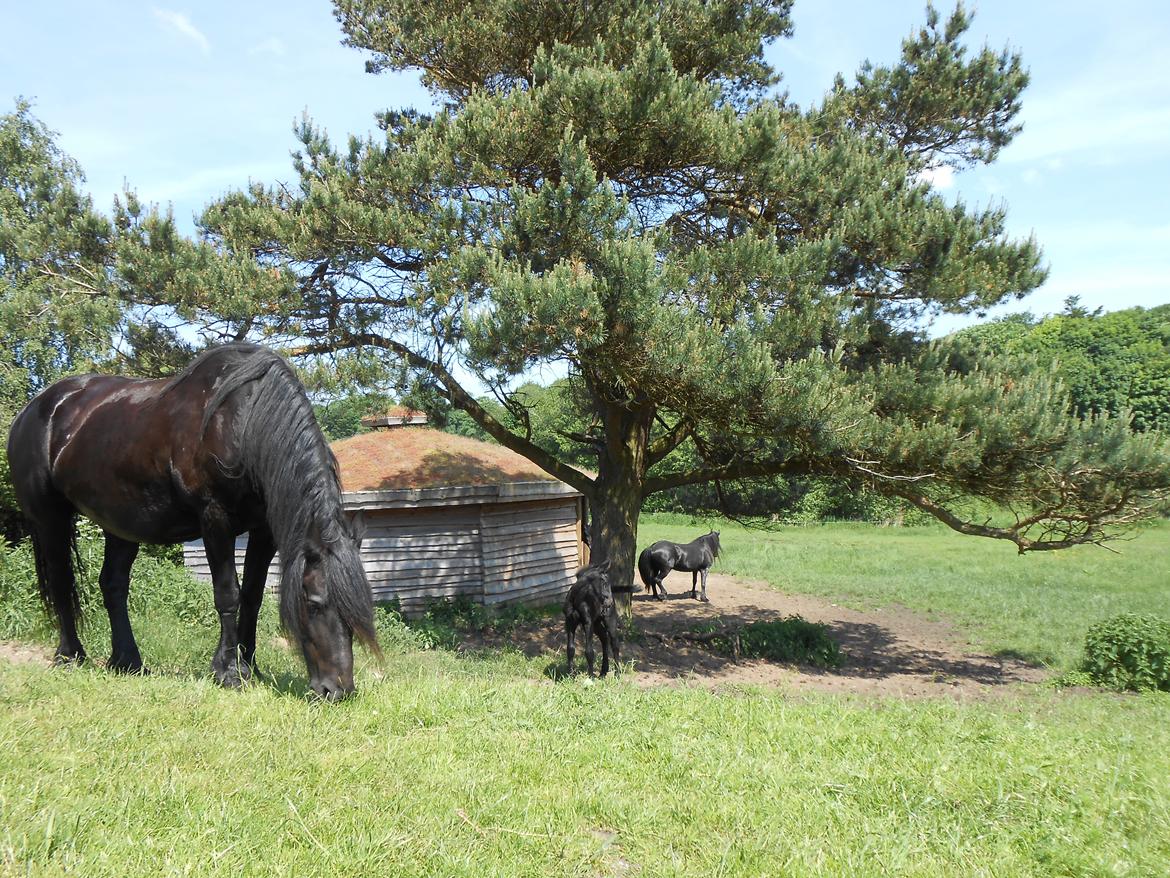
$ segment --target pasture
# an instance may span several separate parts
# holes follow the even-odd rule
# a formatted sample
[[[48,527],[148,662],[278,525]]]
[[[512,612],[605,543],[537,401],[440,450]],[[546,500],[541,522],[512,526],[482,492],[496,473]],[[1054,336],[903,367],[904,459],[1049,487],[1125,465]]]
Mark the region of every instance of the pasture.
[[[151,677],[117,677],[97,667],[54,671],[35,661],[0,660],[0,874],[624,876],[631,875],[1156,875],[1170,872],[1170,696],[1063,690],[1044,684],[1015,688],[995,699],[906,699],[814,694],[762,687],[637,686],[633,678],[551,680],[548,671],[565,657],[427,647],[446,640],[385,613],[378,620],[387,659],[381,668],[357,653],[358,698],[333,705],[308,700],[303,662],[280,645],[272,603],[262,612],[257,656],[264,681],[238,693],[217,688],[207,667],[216,632],[209,588],[191,594],[170,581],[165,599],[178,610],[159,616],[162,600],[132,595],[131,612]],[[1165,584],[1170,527],[1148,529],[1113,555],[1097,548],[1018,558],[1009,547],[928,528],[890,530],[843,524],[754,533],[723,523],[719,572],[771,583],[786,592],[819,595],[860,608],[898,605],[952,620],[978,647],[1047,662],[1055,672],[1073,667],[1087,625],[1125,609],[1170,616]],[[644,520],[639,543],[692,538],[707,524],[661,517]],[[105,613],[97,612],[84,635],[95,658],[106,654]],[[674,593],[689,574],[666,582]],[[31,628],[25,638],[50,643]]]

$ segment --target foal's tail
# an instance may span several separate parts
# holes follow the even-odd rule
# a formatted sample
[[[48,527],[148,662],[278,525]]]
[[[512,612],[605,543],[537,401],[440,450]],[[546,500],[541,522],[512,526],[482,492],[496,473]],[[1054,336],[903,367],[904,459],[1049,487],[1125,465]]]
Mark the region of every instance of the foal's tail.
[[[646,591],[651,591],[654,574],[650,550],[648,547],[640,553],[638,560],[638,571]]]

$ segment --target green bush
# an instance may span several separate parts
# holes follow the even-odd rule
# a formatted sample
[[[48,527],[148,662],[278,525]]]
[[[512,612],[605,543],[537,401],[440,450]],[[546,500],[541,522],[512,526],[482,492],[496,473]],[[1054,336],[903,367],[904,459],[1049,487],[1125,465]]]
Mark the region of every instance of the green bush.
[[[1129,613],[1103,620],[1090,628],[1085,640],[1085,654],[1081,669],[1090,675],[1096,684],[1119,690],[1170,690],[1170,622],[1154,616]]]
[[[797,614],[783,618],[753,622],[737,630],[729,631],[714,639],[713,645],[720,652],[747,658],[761,658],[778,662],[807,664],[822,668],[838,668],[844,657],[838,645],[830,636],[826,625],[808,621]]]

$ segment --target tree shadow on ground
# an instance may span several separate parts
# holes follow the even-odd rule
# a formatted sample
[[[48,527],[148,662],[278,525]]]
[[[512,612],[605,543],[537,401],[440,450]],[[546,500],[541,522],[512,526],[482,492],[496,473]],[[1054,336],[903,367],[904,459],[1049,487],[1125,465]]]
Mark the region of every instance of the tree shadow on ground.
[[[748,624],[795,614],[764,595],[760,605],[751,604],[719,607],[693,600],[687,588],[660,601],[641,595],[634,597],[634,625],[622,647],[622,663],[632,662],[636,672],[666,681],[703,678],[721,682],[779,682],[768,677],[766,666],[773,666],[794,676],[835,681],[836,688],[865,690],[874,681],[909,680],[924,684],[980,688],[1035,681],[1045,676],[1040,668],[1009,655],[986,655],[971,651],[944,623],[929,621],[907,611],[866,614],[823,602],[826,617],[836,615],[846,618],[816,618],[809,612],[811,599],[801,598],[800,616],[821,623],[845,655],[840,668],[825,669],[804,665],[783,665],[761,659],[737,660],[685,637],[701,630],[742,628]],[[504,649],[518,650],[531,658],[549,657],[543,676],[556,680],[566,676],[564,626],[559,618],[549,617],[514,628],[505,639],[481,633],[467,633],[477,651]],[[578,639],[578,664],[583,663],[583,647]]]

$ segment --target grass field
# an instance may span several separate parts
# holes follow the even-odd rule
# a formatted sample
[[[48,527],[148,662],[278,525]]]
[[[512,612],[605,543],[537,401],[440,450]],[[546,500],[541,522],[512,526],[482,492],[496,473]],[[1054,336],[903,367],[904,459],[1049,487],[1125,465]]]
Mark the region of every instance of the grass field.
[[[0,663],[0,874],[381,876],[1166,875],[1170,866],[1170,696],[1064,692],[1046,685],[982,703],[795,695],[773,690],[639,689],[631,679],[550,681],[546,659],[422,650],[420,634],[384,618],[387,661],[380,669],[361,657],[358,698],[333,706],[304,699],[304,666],[276,643],[272,607],[265,608],[261,653],[266,681],[243,692],[224,692],[210,683],[205,669],[216,635],[185,607],[181,615],[141,624],[142,651],[156,672],[149,678],[118,678],[96,668],[61,670]],[[1039,559],[1014,557],[1006,548],[933,530],[880,530],[851,526],[811,527],[762,536],[724,525],[724,571],[861,604],[899,603],[956,618],[977,642],[1071,666],[1086,624],[1123,609],[1168,613],[1162,581],[1170,529],[1146,531],[1118,557],[1097,550]],[[703,526],[652,520],[641,538],[694,536]],[[88,636],[94,655],[102,655],[104,633],[96,619]]]
[[[713,527],[720,530],[723,553],[715,568],[719,572],[762,580],[788,592],[824,596],[858,608],[901,605],[924,614],[942,616],[963,626],[978,647],[1068,669],[1079,660],[1085,632],[1094,621],[1123,612],[1149,613],[1170,619],[1170,526],[1164,524],[1139,531],[1130,539],[1112,544],[1114,552],[1093,545],[1020,556],[1009,542],[962,536],[940,527],[880,528],[855,524],[829,524],[787,528],[770,532],[676,516],[650,516],[640,531],[640,546],[661,538],[686,542]]]

